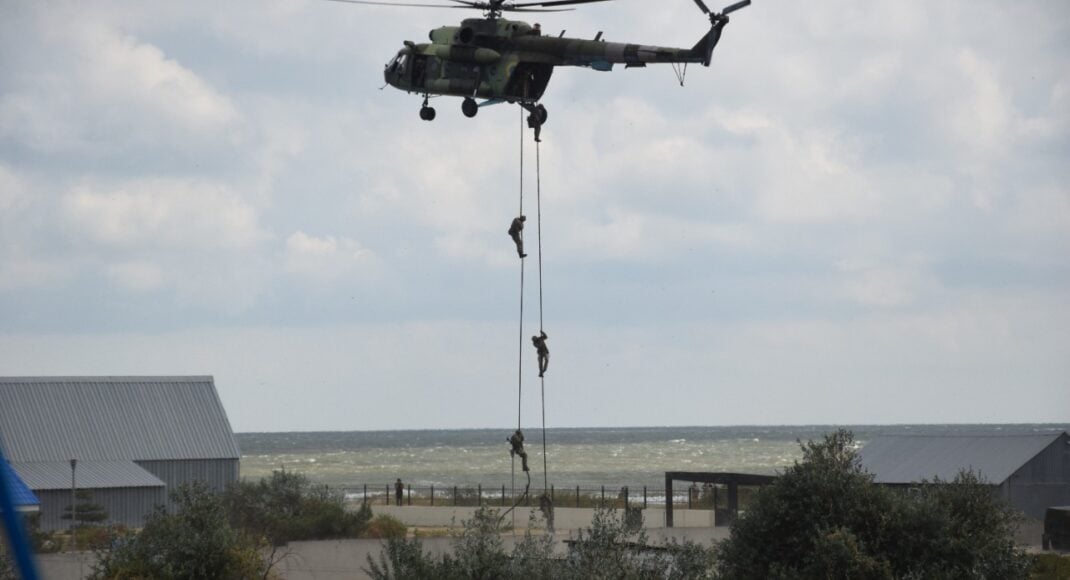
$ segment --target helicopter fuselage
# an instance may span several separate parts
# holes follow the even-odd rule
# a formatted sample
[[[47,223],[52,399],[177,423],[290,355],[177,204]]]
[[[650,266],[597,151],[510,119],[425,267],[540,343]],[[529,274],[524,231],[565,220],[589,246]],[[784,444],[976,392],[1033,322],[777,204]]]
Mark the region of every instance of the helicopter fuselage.
[[[427,96],[436,95],[460,96],[466,99],[466,115],[474,116],[474,104],[468,106],[467,100],[479,98],[495,101],[517,102],[529,106],[542,99],[555,66],[585,67],[608,72],[617,64],[639,68],[650,63],[696,63],[707,65],[727,18],[713,21],[712,29],[691,49],[608,42],[601,40],[543,36],[537,25],[500,18],[475,18],[463,20],[460,26],[445,26],[430,31],[430,43],[417,44],[409,41],[386,66],[384,74],[386,83],[398,89]]]

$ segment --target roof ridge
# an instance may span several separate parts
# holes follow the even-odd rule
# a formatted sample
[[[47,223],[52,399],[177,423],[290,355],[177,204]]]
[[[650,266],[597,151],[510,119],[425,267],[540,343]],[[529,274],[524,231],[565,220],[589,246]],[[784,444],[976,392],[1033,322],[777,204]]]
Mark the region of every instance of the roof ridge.
[[[86,382],[90,383],[115,382],[214,382],[214,375],[129,375],[101,376],[42,376],[0,377],[0,383],[29,383],[60,382]]]

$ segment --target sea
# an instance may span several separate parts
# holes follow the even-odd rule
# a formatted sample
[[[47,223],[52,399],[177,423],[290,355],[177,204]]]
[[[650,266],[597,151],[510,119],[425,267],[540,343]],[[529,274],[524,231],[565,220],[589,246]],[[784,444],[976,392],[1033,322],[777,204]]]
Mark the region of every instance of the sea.
[[[617,489],[626,486],[633,490],[663,488],[665,471],[702,471],[774,474],[801,458],[801,442],[819,439],[841,428],[851,431],[858,449],[878,434],[1035,433],[1070,430],[1070,424],[930,424],[926,425],[856,425],[573,428],[528,429],[524,432],[534,486],[553,486],[559,489]],[[241,451],[241,477],[256,480],[280,469],[304,474],[315,484],[327,485],[352,497],[368,492],[386,494],[388,486],[398,478],[417,489],[454,487],[492,489],[515,486],[520,467],[510,459],[508,439],[511,428],[493,429],[396,431],[240,433],[236,435]]]

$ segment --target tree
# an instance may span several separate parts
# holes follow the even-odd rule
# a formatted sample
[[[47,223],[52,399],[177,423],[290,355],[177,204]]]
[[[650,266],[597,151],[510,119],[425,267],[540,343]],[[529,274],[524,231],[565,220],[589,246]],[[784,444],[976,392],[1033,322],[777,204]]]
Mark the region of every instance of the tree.
[[[105,508],[99,504],[94,503],[92,495],[89,490],[82,489],[76,492],[76,503],[74,511],[74,518],[77,526],[86,526],[98,524],[108,519],[108,514]],[[70,520],[72,510],[70,504],[64,508],[64,514],[60,517],[65,520]]]
[[[149,516],[142,531],[134,537],[119,537],[114,540],[110,549],[98,553],[99,559],[91,579],[231,580],[261,578],[266,572],[266,566],[256,546],[236,531],[230,524],[220,498],[202,483],[181,486],[171,496],[175,512],[171,515],[161,505]]]
[[[972,473],[962,473],[951,482],[928,482],[913,492],[896,491],[873,483],[873,476],[864,471],[855,452],[851,432],[841,430],[826,436],[824,441],[802,444],[803,457],[772,484],[758,493],[746,514],[734,523],[729,539],[719,545],[717,568],[721,577],[729,579],[772,578],[993,578],[1008,579],[1027,578],[1030,559],[1013,545],[1013,533],[1017,520],[1012,510]]]
[[[305,475],[277,469],[269,478],[263,478],[256,482],[241,481],[230,486],[224,494],[223,504],[234,527],[257,538],[261,538],[272,546],[282,546],[292,541],[359,537],[367,528],[373,512],[365,504],[356,512],[346,512],[343,496],[323,486],[314,486]]]

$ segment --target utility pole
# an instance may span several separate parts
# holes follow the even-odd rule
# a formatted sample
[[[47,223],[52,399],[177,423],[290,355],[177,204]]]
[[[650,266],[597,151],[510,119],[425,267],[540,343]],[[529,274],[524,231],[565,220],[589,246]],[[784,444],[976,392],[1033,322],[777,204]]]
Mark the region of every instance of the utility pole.
[[[70,462],[72,478],[71,493],[71,527],[70,525],[71,540],[74,551],[77,551],[77,541],[75,532],[76,522],[76,471],[77,459],[71,459]]]

